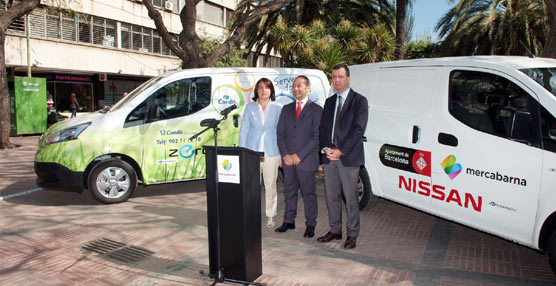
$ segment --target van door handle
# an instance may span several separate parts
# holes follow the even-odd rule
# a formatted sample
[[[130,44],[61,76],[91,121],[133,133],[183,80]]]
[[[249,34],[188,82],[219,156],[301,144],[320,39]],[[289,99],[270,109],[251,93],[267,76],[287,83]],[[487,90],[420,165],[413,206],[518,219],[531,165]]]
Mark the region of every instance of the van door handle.
[[[418,142],[419,140],[420,129],[419,127],[414,125],[413,128],[412,139],[412,143],[414,144]]]
[[[438,136],[438,142],[441,144],[450,146],[454,146],[454,147],[458,146],[458,139],[453,135],[445,133],[439,133]]]

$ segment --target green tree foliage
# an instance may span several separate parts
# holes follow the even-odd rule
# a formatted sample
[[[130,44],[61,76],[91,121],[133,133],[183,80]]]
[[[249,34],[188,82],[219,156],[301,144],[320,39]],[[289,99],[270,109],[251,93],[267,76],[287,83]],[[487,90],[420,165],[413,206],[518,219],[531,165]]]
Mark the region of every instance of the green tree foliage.
[[[285,25],[281,28],[292,28],[298,25],[308,27],[316,20],[320,20],[327,30],[339,25],[344,19],[359,26],[373,27],[379,25],[383,25],[385,29],[393,34],[395,22],[394,11],[392,1],[388,0],[296,0],[282,7],[282,9],[266,14],[260,21],[249,26],[246,47],[250,50],[254,48],[256,57],[262,52],[269,53],[273,47],[284,45],[284,42],[280,43],[276,42],[281,40],[281,36],[275,34],[271,35],[270,31],[274,29],[279,25]],[[249,8],[247,1],[241,1],[236,11],[242,11]],[[264,0],[260,3],[272,2],[274,0]],[[297,31],[297,33],[303,33],[302,29]]]
[[[437,57],[439,50],[439,43],[434,43],[429,40],[419,40],[421,41],[412,42],[408,43],[405,47],[405,59],[409,59],[428,58]]]
[[[527,55],[526,47],[536,55],[540,54],[545,43],[549,25],[546,7],[543,0],[459,0],[437,24],[436,29],[443,40],[440,46],[442,55]],[[449,1],[455,4],[455,0]]]
[[[247,51],[235,47],[230,50],[230,52],[225,55],[214,64],[213,67],[246,67],[247,63],[244,57]],[[206,54],[210,54],[216,50],[220,46],[221,42],[215,39],[209,39],[205,38],[207,39],[202,39],[203,47],[203,52]]]
[[[275,25],[269,32],[269,37],[274,45],[270,47],[279,51],[288,66],[294,66],[320,69],[329,74],[334,66],[341,63],[356,64],[380,61],[392,60],[395,47],[395,39],[390,29],[383,25],[377,25],[371,28],[355,25],[347,20],[342,20],[335,26],[327,27],[322,20],[315,20],[307,26],[301,25],[295,25],[291,27],[280,17]]]

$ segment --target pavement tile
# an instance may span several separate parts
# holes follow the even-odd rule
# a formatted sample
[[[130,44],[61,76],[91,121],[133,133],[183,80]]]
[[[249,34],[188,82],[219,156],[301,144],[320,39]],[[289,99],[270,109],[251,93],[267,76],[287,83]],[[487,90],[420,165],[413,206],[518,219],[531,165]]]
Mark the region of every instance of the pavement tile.
[[[187,183],[159,185],[140,188],[128,202],[116,205],[102,205],[87,192],[81,194],[47,189],[0,201],[0,286],[51,285],[131,285],[135,286],[168,285],[211,285],[214,280],[199,274],[199,270],[207,271],[209,266],[208,252],[205,181],[195,181]],[[549,266],[546,257],[531,249],[459,225],[446,222],[419,211],[384,200],[377,201],[373,206],[361,212],[361,232],[355,249],[343,250],[344,239],[324,244],[315,240],[329,230],[322,175],[317,177],[317,194],[319,209],[315,238],[303,238],[304,226],[303,205],[300,197],[295,229],[281,234],[262,226],[263,273],[256,281],[270,285],[293,285],[297,286],[328,285],[424,285],[428,286],[471,285],[488,286],[511,285],[556,285],[556,279]],[[0,197],[37,188],[32,168],[34,151],[38,140],[38,136],[23,136],[11,140],[23,146],[14,150],[0,150]],[[107,238],[153,251],[153,255],[134,263],[126,263],[80,249],[83,244],[101,238]],[[279,182],[279,198],[277,227],[282,223],[283,207],[282,186]],[[432,230],[442,230],[443,236],[437,236]],[[218,285],[238,285],[227,282]]]

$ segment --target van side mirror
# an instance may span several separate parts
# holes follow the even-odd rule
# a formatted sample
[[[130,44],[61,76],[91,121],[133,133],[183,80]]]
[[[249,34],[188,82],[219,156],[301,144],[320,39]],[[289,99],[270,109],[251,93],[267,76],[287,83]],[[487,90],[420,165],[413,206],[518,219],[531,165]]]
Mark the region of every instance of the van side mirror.
[[[236,114],[234,115],[233,116],[233,124],[235,128],[236,126],[236,129],[239,125],[239,116],[240,115]]]
[[[531,113],[522,111],[515,111],[512,116],[511,121],[510,131],[509,138],[516,141],[527,144],[531,144],[530,140],[531,138],[530,134],[531,128],[530,129],[532,118]]]

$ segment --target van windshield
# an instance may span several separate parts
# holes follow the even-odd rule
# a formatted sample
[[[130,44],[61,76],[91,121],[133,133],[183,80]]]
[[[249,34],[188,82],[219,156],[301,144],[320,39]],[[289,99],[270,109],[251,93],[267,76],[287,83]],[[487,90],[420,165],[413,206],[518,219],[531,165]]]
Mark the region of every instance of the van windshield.
[[[154,77],[145,82],[132,91],[125,97],[120,100],[114,105],[110,108],[110,112],[115,111],[124,106],[135,97],[140,94],[145,90],[162,79],[162,76],[157,76],[159,77]]]
[[[521,69],[521,71],[530,77],[537,82],[547,90],[556,96],[556,67],[550,67],[548,68],[541,68]]]

